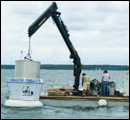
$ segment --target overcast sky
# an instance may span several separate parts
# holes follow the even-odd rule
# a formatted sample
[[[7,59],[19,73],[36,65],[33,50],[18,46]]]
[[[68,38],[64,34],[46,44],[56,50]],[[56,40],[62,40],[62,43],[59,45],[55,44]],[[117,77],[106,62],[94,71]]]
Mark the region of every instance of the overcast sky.
[[[68,28],[70,34],[70,38],[81,59],[82,64],[108,64],[125,65],[129,65],[129,2],[110,2],[112,1],[106,2],[94,1],[90,2],[86,1],[56,1],[58,6],[58,10],[62,13],[61,16],[62,19]],[[14,64],[16,59],[17,60],[21,59],[21,55],[20,52],[23,51],[22,58],[27,55],[28,49],[28,36],[27,34],[28,28],[35,19],[53,2],[49,1],[15,1],[11,2],[3,1],[1,3],[1,36],[1,60],[2,64]],[[70,53],[56,26],[51,18],[50,18],[31,38],[31,55],[34,60],[39,61],[43,64],[72,64],[72,60],[69,59]]]

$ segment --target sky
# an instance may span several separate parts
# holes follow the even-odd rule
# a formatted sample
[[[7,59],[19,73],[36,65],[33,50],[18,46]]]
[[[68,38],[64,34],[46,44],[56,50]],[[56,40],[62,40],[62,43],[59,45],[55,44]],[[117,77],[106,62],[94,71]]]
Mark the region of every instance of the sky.
[[[89,65],[94,64],[98,65],[99,64],[124,65],[129,65],[129,2],[125,1],[56,1],[57,5],[58,5],[58,9],[61,13],[61,17],[64,22],[69,30],[70,38],[72,43],[79,55],[81,60],[82,64],[87,64]],[[28,52],[28,40],[29,42],[27,31],[28,33],[28,28],[39,16],[41,14],[45,11],[52,2],[53,1],[1,1],[1,64],[15,64],[15,60],[19,60],[24,58]],[[39,61],[43,64],[73,64],[72,60],[69,59],[70,52],[67,47],[52,18],[49,18],[41,27],[31,38],[31,56],[34,61]]]

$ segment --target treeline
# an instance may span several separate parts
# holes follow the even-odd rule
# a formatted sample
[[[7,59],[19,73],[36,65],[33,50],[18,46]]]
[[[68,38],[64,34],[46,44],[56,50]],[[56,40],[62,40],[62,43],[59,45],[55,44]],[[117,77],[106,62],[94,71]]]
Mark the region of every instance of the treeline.
[[[83,64],[82,69],[87,70],[105,70],[103,69],[112,70],[129,70],[129,66],[125,65],[84,65]],[[45,64],[42,64],[40,67],[40,69],[45,69],[54,70],[58,70],[63,69],[61,70],[65,69],[63,70],[69,70],[73,69],[73,65],[54,65],[50,64],[52,65],[48,64],[49,65]],[[1,65],[1,69],[13,69],[16,67],[13,65]]]

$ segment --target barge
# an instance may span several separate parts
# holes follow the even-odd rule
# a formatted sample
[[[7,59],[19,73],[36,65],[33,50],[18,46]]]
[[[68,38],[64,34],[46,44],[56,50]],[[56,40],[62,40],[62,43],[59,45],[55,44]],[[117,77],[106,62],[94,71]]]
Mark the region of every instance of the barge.
[[[54,89],[49,89],[47,90],[48,94],[49,95],[41,94],[40,96],[40,100],[43,104],[44,106],[61,107],[77,107],[75,106],[84,107],[98,107],[99,105],[99,101],[101,100],[105,100],[107,102],[107,106],[119,106],[117,105],[129,106],[129,96],[107,96],[107,97],[100,95],[92,96],[94,95],[85,96],[79,95],[81,96],[73,95],[69,95],[65,93],[67,92],[63,91],[58,91],[59,88],[52,88]],[[63,89],[67,88],[66,91],[69,91],[73,88],[63,87],[65,88],[61,88]]]
[[[121,105],[125,106],[129,106],[129,97],[111,97],[95,96],[88,96],[84,97],[80,96],[40,96],[40,100],[43,104],[45,106],[60,107],[78,107],[76,106],[81,107],[97,107],[99,106],[98,101],[102,99],[107,101],[107,106],[121,106]]]

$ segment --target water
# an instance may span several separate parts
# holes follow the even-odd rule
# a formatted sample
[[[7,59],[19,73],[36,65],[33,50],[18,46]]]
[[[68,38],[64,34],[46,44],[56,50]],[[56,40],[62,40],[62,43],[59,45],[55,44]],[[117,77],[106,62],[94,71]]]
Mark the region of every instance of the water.
[[[123,105],[118,104],[117,106],[107,107],[102,107],[104,108],[99,107],[87,108],[82,106],[69,107],[71,108],[56,107],[44,106],[41,108],[12,108],[6,107],[4,106],[5,98],[6,94],[7,96],[7,87],[5,81],[6,79],[10,77],[14,77],[14,70],[1,70],[1,118],[4,119],[129,119],[129,106]],[[41,77],[44,81],[43,91],[48,88],[56,87],[73,86],[74,81],[72,80],[74,79],[72,70],[41,70]],[[123,87],[123,74],[128,71],[109,71],[112,80],[116,82],[116,88],[120,88]],[[96,79],[100,80],[102,75],[102,71],[86,71],[86,70],[82,72],[84,72],[92,79],[96,78]]]

